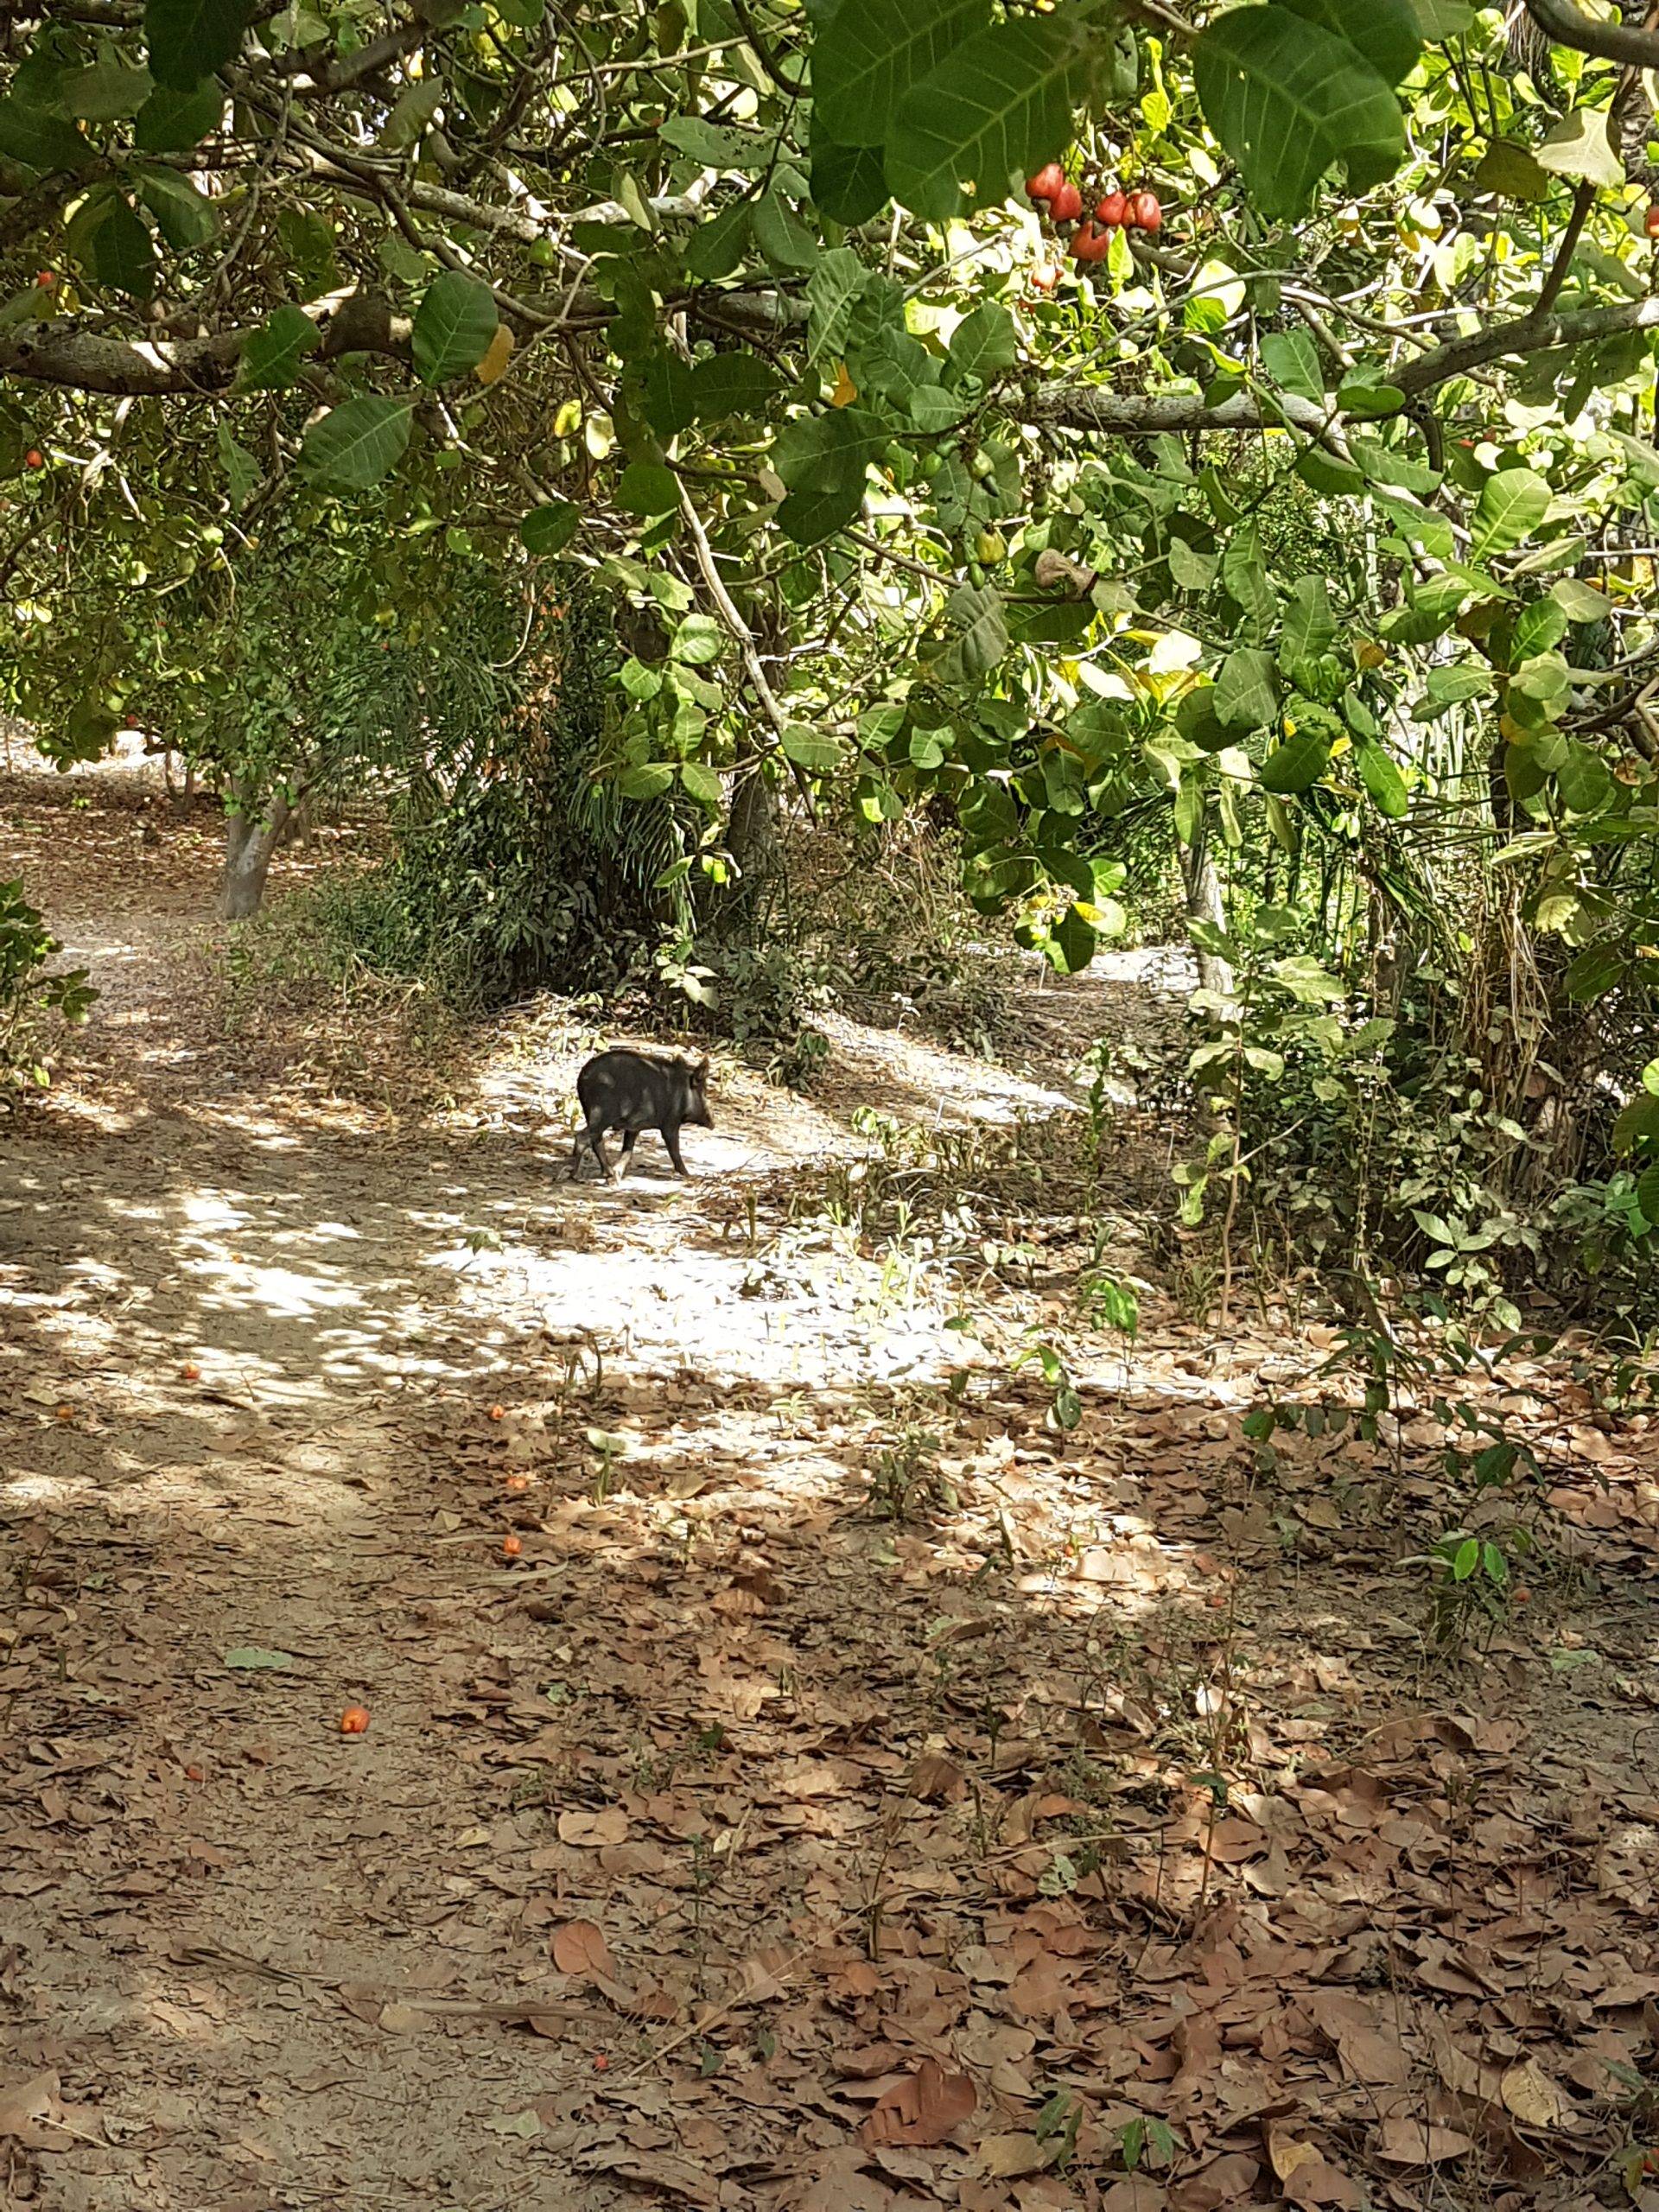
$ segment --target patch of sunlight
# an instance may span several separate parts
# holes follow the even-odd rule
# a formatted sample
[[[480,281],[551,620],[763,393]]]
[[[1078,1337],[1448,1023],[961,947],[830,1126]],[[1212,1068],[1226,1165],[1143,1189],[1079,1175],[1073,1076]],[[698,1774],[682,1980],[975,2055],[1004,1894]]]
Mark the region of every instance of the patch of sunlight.
[[[181,1210],[186,1221],[203,1228],[233,1228],[244,1225],[247,1217],[245,1212],[238,1210],[224,1194],[197,1190],[185,1194]]]
[[[222,1253],[182,1262],[187,1274],[218,1283],[237,1307],[256,1307],[273,1318],[303,1318],[329,1309],[343,1309],[360,1305],[364,1294],[359,1285],[327,1282],[294,1269],[234,1260]]]
[[[65,1478],[33,1471],[16,1474],[0,1483],[0,1497],[32,1505],[66,1504],[77,1498],[86,1499],[93,1494],[96,1486],[86,1478]]]

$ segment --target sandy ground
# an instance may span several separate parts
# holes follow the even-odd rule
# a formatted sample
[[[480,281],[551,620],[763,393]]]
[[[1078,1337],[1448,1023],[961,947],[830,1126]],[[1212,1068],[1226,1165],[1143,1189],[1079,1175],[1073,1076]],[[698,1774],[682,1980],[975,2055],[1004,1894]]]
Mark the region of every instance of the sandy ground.
[[[1428,1430],[1406,1436],[1403,1486],[1376,1456],[1306,1445],[1264,1493],[1237,1423],[1268,1378],[1304,1375],[1332,1339],[1264,1314],[1219,1338],[1148,1280],[1139,1345],[1078,1322],[1079,1270],[1143,1268],[1169,1136],[1125,1109],[1084,1183],[1076,1058],[1106,1027],[1172,1021],[1179,972],[1132,957],[1031,995],[1027,1073],[837,1019],[824,1087],[810,1103],[723,1068],[714,1132],[688,1132],[689,1186],[654,1153],[618,1188],[564,1179],[576,1033],[527,1018],[481,1041],[445,1111],[392,1113],[327,1090],[305,1038],[285,1057],[224,1028],[210,818],[175,819],[143,777],[56,789],[17,779],[0,799],[0,871],[20,867],[104,995],[53,1102],[0,1126],[0,1560],[13,1592],[0,1649],[0,2177],[43,2212],[271,2212],[279,2208],[961,2207],[1215,2212],[1231,2203],[1586,2204],[1640,2142],[1659,1973],[1649,1599],[1656,1471],[1648,1428],[1552,1414],[1560,1573],[1459,1674],[1429,1654],[1424,1604],[1399,1571],[1402,1529],[1439,1510]],[[1084,1419],[1056,1430],[1038,1344],[1064,1356]],[[897,1162],[852,1126],[861,1105],[917,1132]],[[282,860],[276,893],[337,851]]]

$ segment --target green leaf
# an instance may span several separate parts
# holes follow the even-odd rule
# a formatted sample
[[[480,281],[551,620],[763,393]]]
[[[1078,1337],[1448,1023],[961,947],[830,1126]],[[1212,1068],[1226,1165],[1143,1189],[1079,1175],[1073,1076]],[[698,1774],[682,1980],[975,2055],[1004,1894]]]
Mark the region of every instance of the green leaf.
[[[1562,981],[1568,997],[1577,1002],[1588,1003],[1604,995],[1624,978],[1627,963],[1624,955],[1618,946],[1604,944],[1587,948],[1577,955],[1567,969]]]
[[[90,194],[66,229],[65,244],[71,254],[83,264],[96,282],[141,299],[148,298],[154,288],[156,264],[151,234],[124,195],[107,188]]]
[[[679,482],[672,471],[659,464],[636,461],[624,468],[617,486],[616,502],[624,511],[645,518],[664,515],[678,509],[680,504]]]
[[[39,172],[76,171],[96,158],[97,149],[67,121],[47,112],[14,92],[0,99],[0,156]]]
[[[282,388],[295,382],[302,360],[317,347],[321,340],[314,322],[297,308],[285,304],[276,308],[262,326],[250,334],[244,346],[238,379],[238,388],[246,391]]]
[[[1218,720],[1236,728],[1260,728],[1273,721],[1278,709],[1278,678],[1273,654],[1261,649],[1247,648],[1234,651],[1223,661],[1213,691],[1213,705]]]
[[[1417,60],[1424,35],[1410,0],[1282,0],[1296,14],[1342,38],[1363,57],[1390,86],[1397,86],[1410,73]]]
[[[912,86],[899,105],[887,142],[887,171],[894,196],[918,215],[938,222],[949,219],[962,209],[963,185],[973,187],[978,207],[995,204],[1006,195],[1011,178],[1071,141],[1073,109],[1087,81],[1084,51],[1077,29],[1068,17],[1046,15],[1005,22],[966,38],[928,77]]]
[[[817,242],[779,191],[767,192],[750,204],[753,238],[760,253],[773,267],[785,270],[810,270],[818,257]]]
[[[852,148],[880,146],[887,137],[895,111],[907,91],[950,56],[963,41],[988,25],[987,0],[843,0],[814,41],[811,63],[816,118],[840,143]]]
[[[389,151],[401,150],[414,145],[425,131],[444,99],[445,86],[442,78],[435,75],[408,86],[393,105],[379,133],[379,144]]]
[[[872,219],[887,203],[889,197],[884,161],[879,147],[849,147],[835,143],[814,120],[810,172],[811,199],[820,213],[851,229]]]
[[[707,664],[717,659],[728,644],[727,633],[711,616],[694,612],[687,614],[677,627],[670,649],[675,660],[696,665]]]
[[[141,197],[152,213],[163,237],[175,250],[181,252],[197,249],[213,237],[219,219],[215,206],[183,175],[171,170],[147,168],[138,173],[138,188]]]
[[[1263,790],[1281,796],[1298,794],[1309,789],[1325,772],[1330,759],[1330,734],[1322,728],[1296,735],[1274,749],[1262,765],[1259,773]]]
[[[1538,204],[1548,200],[1554,188],[1550,178],[1529,149],[1511,141],[1497,137],[1491,141],[1473,172],[1472,181],[1478,190],[1526,204]]]
[[[622,769],[615,778],[616,789],[624,796],[637,800],[653,799],[667,791],[674,784],[677,770],[671,763],[636,763]]]
[[[224,89],[212,80],[192,92],[159,86],[151,92],[134,120],[134,141],[138,150],[156,153],[190,150],[220,124],[224,107]]]
[[[1479,562],[1508,550],[1522,542],[1541,522],[1549,507],[1552,493],[1545,479],[1525,468],[1502,469],[1487,480],[1478,500],[1469,558]]]
[[[556,556],[572,540],[581,520],[580,510],[570,501],[561,499],[544,503],[524,517],[519,524],[519,536],[527,550],[535,556]]]
[[[972,681],[997,665],[1008,652],[1009,641],[1000,594],[993,587],[964,585],[950,594],[945,613],[952,634],[929,665],[929,672],[940,683],[956,684]]]
[[[1599,752],[1575,739],[1569,744],[1567,757],[1557,772],[1556,783],[1563,803],[1572,813],[1586,815],[1596,814],[1610,802],[1614,791],[1613,779]]]
[[[143,20],[151,72],[157,84],[178,91],[190,91],[235,58],[257,9],[257,0],[146,0]]]
[[[226,472],[232,509],[239,512],[261,478],[260,466],[253,454],[238,442],[223,420],[216,427],[215,440],[220,461]]]
[[[1608,109],[1576,108],[1548,130],[1535,155],[1540,168],[1607,188],[1623,184],[1624,168],[1611,137]]]
[[[846,749],[841,740],[833,734],[803,723],[789,723],[780,734],[779,745],[787,758],[812,774],[828,772],[841,766],[846,756]]]
[[[410,440],[413,403],[373,395],[360,395],[330,410],[306,431],[301,456],[304,467],[321,481],[353,488],[366,488],[380,481],[400,461]]]
[[[715,811],[720,810],[723,802],[723,788],[719,772],[702,762],[689,760],[683,763],[679,770],[680,779],[686,791],[698,802]]]
[[[1645,1168],[1638,1179],[1636,1188],[1637,1204],[1650,1228],[1659,1228],[1659,1160]]]
[[[1336,640],[1336,623],[1330,608],[1326,585],[1322,576],[1305,575],[1296,578],[1289,590],[1282,626],[1281,656],[1287,665],[1315,661],[1329,652]]]
[[[1648,1144],[1659,1143],[1659,1098],[1650,1094],[1642,1094],[1632,1099],[1620,1111],[1614,1122],[1611,1132],[1611,1144],[1615,1152],[1621,1154],[1630,1153],[1638,1142]]]
[[[1405,156],[1406,138],[1399,106],[1386,79],[1349,43],[1278,3],[1234,8],[1209,24],[1193,46],[1193,76],[1206,119],[1242,170],[1252,199],[1268,216],[1291,218],[1306,212],[1321,175],[1340,160],[1354,191],[1364,191],[1391,175]]]
[[[229,1647],[224,1654],[224,1663],[227,1668],[241,1670],[280,1670],[297,1668],[302,1663],[293,1656],[283,1650],[251,1645]]]
[[[415,317],[412,332],[412,352],[416,372],[426,384],[435,385],[474,370],[487,351],[500,319],[489,288],[460,271],[446,270],[435,278],[427,290]]]
[[[1403,818],[1409,810],[1409,798],[1403,775],[1393,759],[1380,744],[1370,742],[1358,747],[1357,764],[1362,782],[1379,812],[1389,819]]]
[[[773,465],[790,493],[779,512],[779,524],[797,543],[811,544],[849,524],[861,510],[867,465],[887,449],[891,435],[883,424],[865,411],[851,407],[794,421],[783,430],[773,448]]]
[[[64,82],[61,103],[64,111],[70,117],[93,123],[108,123],[138,113],[154,88],[148,69],[130,66],[107,48],[97,61],[79,71],[71,73]]]
[[[672,148],[708,168],[758,174],[766,168],[774,154],[776,141],[772,136],[713,123],[702,117],[690,114],[670,117],[659,126],[658,135]]]
[[[1337,391],[1338,404],[1344,414],[1360,419],[1376,420],[1396,415],[1406,403],[1403,391],[1387,381],[1385,372],[1375,364],[1362,363],[1344,374]]]
[[[712,283],[730,275],[738,267],[747,245],[750,232],[750,207],[747,200],[740,200],[722,209],[693,232],[683,250],[686,265],[693,275]]]
[[[949,342],[951,366],[958,375],[973,377],[983,381],[1014,365],[1018,359],[1018,339],[1012,316],[999,302],[985,300],[958,324]]]
[[[1310,334],[1301,330],[1272,333],[1262,340],[1261,353],[1264,371],[1273,384],[1280,389],[1318,404],[1325,399],[1324,375],[1318,350]]]
[[[1611,604],[1602,593],[1574,578],[1563,576],[1550,586],[1550,596],[1561,608],[1570,624],[1588,625],[1606,620],[1611,613]]]

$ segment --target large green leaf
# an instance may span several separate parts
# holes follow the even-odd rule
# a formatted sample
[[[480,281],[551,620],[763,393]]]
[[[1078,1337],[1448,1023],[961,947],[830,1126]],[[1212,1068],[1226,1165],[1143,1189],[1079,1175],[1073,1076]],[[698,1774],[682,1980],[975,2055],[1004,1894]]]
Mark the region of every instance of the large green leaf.
[[[1557,785],[1564,804],[1574,814],[1588,815],[1599,812],[1612,797],[1615,785],[1605,761],[1593,747],[1573,740],[1557,773]]]
[[[72,257],[80,261],[96,283],[138,298],[148,298],[155,287],[156,257],[150,232],[125,196],[105,186],[88,194],[66,229],[65,244]]]
[[[888,199],[884,161],[879,147],[848,147],[833,141],[815,122],[812,137],[810,181],[812,200],[822,213],[850,228],[863,224],[879,213]]]
[[[952,334],[949,347],[953,372],[983,380],[1015,365],[1019,352],[1017,334],[1012,316],[999,302],[987,300],[968,315]]]
[[[814,42],[812,60],[815,116],[830,136],[848,147],[877,147],[886,139],[896,108],[911,86],[928,75],[969,36],[988,26],[989,11],[985,0],[845,0]]]
[[[144,168],[139,175],[139,194],[167,241],[176,251],[188,251],[206,244],[215,233],[218,219],[214,203],[195,188],[187,177],[167,168]]]
[[[15,92],[0,99],[0,156],[27,168],[42,172],[76,171],[96,158],[96,148],[67,121],[49,112]]]
[[[1361,780],[1379,812],[1388,818],[1403,818],[1409,810],[1409,796],[1404,779],[1395,762],[1379,743],[1369,742],[1359,747],[1357,760]]]
[[[1276,715],[1278,702],[1277,674],[1273,655],[1262,649],[1246,648],[1234,651],[1223,661],[1212,694],[1215,714],[1222,722],[1244,729],[1265,727]]]
[[[243,347],[238,385],[244,391],[282,388],[296,381],[301,362],[319,345],[319,334],[312,321],[297,308],[286,303],[275,308],[263,324],[250,334]]]
[[[773,447],[773,465],[790,493],[778,513],[781,527],[798,543],[812,543],[851,523],[861,508],[867,466],[887,448],[891,435],[875,417],[851,407],[798,420],[788,425]]]
[[[1294,13],[1347,41],[1389,86],[1398,86],[1414,67],[1424,36],[1412,0],[1281,0]]]
[[[1072,137],[1072,111],[1088,81],[1085,55],[1076,25],[1067,17],[1049,15],[1006,22],[967,38],[931,75],[910,89],[899,104],[887,139],[887,175],[895,197],[919,216],[943,222],[963,207],[963,185],[972,186],[980,207],[1001,200],[1013,177],[1060,150]]]
[[[1608,110],[1602,108],[1576,108],[1548,130],[1536,149],[1535,161],[1541,169],[1610,188],[1624,183],[1624,170],[1611,132]]]
[[[144,23],[151,73],[157,84],[179,91],[189,91],[234,58],[257,10],[257,0],[145,0]]]
[[[550,556],[560,552],[574,536],[580,521],[580,510],[572,503],[561,498],[537,507],[524,518],[519,525],[519,535],[527,550],[535,556]]]
[[[1321,729],[1294,736],[1274,748],[1261,766],[1260,779],[1263,790],[1282,796],[1301,793],[1310,788],[1324,772],[1330,759],[1329,734]]]
[[[1336,624],[1329,605],[1327,588],[1324,578],[1312,575],[1297,577],[1289,590],[1283,622],[1281,656],[1287,667],[1317,660],[1330,651],[1336,639]]]
[[[1548,482],[1535,473],[1524,468],[1502,469],[1486,480],[1478,500],[1469,557],[1478,562],[1510,550],[1530,534],[1547,513],[1552,496]]]
[[[380,481],[400,461],[410,436],[412,403],[375,395],[359,395],[333,410],[311,426],[304,437],[302,458],[308,472],[326,482],[353,488],[366,488]]]
[[[1340,160],[1356,192],[1368,189],[1394,173],[1407,150],[1400,107],[1386,79],[1351,43],[1276,3],[1236,8],[1209,24],[1193,46],[1193,76],[1205,117],[1240,168],[1253,200],[1270,217],[1294,217],[1307,209],[1320,176]]]
[[[417,372],[428,385],[436,385],[473,370],[484,357],[495,334],[500,318],[488,287],[457,270],[445,270],[429,285],[414,320],[411,347]]]
[[[140,150],[150,152],[188,151],[219,124],[223,111],[225,97],[222,86],[211,81],[187,92],[161,86],[152,92],[134,118],[134,143]]]

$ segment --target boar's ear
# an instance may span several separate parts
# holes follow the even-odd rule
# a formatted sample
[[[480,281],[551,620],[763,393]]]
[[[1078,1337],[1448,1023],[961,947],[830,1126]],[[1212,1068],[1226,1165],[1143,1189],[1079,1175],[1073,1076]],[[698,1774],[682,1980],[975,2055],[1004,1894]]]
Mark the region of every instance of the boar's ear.
[[[694,1072],[699,1080],[706,1079],[710,1071],[710,1058],[705,1054],[695,1063]]]

